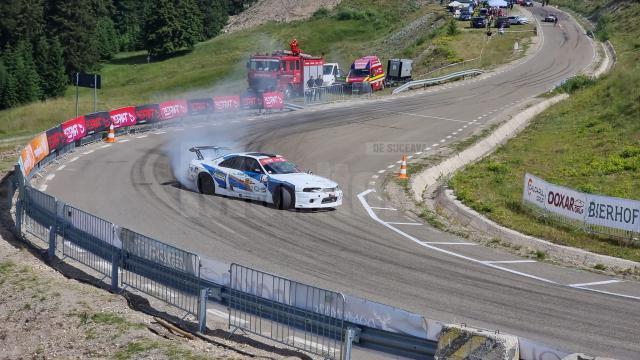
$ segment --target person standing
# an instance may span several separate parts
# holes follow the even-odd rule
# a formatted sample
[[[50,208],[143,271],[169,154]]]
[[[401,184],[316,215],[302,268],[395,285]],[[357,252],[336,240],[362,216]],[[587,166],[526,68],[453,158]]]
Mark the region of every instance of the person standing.
[[[313,100],[315,96],[314,91],[315,81],[313,76],[309,76],[311,77],[307,80],[306,86],[307,84],[307,91],[306,91],[309,101],[311,101]]]
[[[316,96],[318,100],[320,100],[322,99],[322,95],[321,91],[322,91],[321,87],[323,86],[323,80],[321,76],[320,75],[316,78],[315,82],[315,86]]]

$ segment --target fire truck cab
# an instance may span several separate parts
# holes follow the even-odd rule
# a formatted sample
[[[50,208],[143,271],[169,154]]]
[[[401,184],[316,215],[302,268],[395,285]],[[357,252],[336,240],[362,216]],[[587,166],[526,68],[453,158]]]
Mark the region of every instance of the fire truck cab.
[[[259,54],[251,56],[247,64],[249,87],[257,92],[272,91],[282,91],[286,98],[303,94],[307,87],[307,81],[312,77],[315,79],[322,78],[324,61],[322,57],[316,57],[306,54],[301,53],[296,40],[291,42],[291,51],[283,50],[274,51],[273,53],[261,55]]]

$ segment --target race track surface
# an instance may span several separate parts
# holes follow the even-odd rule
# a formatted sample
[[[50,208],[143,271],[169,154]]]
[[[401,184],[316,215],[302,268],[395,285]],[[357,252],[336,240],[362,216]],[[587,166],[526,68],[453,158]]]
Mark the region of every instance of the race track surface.
[[[372,220],[357,195],[370,188],[379,190],[364,197],[370,207],[389,207],[379,196],[381,180],[389,171],[396,171],[400,153],[373,153],[373,143],[446,144],[471,133],[478,126],[505,111],[521,105],[588,65],[594,56],[591,42],[569,18],[561,16],[560,25],[542,24],[544,39],[540,51],[524,62],[497,74],[396,98],[314,109],[271,116],[217,118],[206,124],[129,137],[107,148],[98,145],[79,150],[68,158],[63,169],[52,168],[46,191],[65,201],[115,223],[197,253],[204,257],[243,264],[297,280],[400,307],[435,319],[497,329],[567,349],[632,359],[640,352],[640,313],[638,300],[567,287],[562,285],[599,282],[603,276],[539,263],[506,263],[502,267],[556,281],[551,283],[494,268],[424,247]],[[279,211],[261,204],[215,196],[204,196],[179,186],[180,177],[191,157],[188,146],[213,144],[283,154],[303,167],[340,182],[345,192],[345,205],[334,211],[307,212]],[[475,259],[490,261],[519,261],[515,256],[474,244],[423,225],[394,225],[421,241],[455,243],[433,245]],[[386,222],[413,223],[420,221],[391,209],[371,209]],[[535,7],[533,11],[539,16],[545,10]],[[639,296],[632,288],[625,293]]]

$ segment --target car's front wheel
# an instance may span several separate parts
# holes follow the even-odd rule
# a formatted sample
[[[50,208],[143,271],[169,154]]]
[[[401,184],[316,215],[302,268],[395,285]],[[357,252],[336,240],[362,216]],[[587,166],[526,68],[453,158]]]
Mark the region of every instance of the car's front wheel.
[[[274,207],[281,210],[285,210],[290,209],[294,207],[295,201],[294,195],[290,189],[281,187],[275,189],[273,195],[273,199]]]
[[[215,193],[215,184],[212,178],[209,174],[201,173],[198,178],[198,189],[201,194],[212,195],[216,194]]]

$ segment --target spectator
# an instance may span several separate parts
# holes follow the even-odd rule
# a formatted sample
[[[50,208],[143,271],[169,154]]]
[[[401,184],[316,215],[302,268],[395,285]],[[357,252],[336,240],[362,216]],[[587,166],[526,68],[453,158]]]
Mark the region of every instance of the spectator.
[[[307,86],[306,94],[309,101],[313,100],[315,96],[314,91],[315,81],[313,75],[312,77],[311,75],[306,84]]]
[[[321,96],[322,96],[321,92],[321,88],[323,85],[323,80],[321,76],[320,75],[316,78],[315,82],[315,86],[316,96],[318,99],[319,100],[321,100]]]

